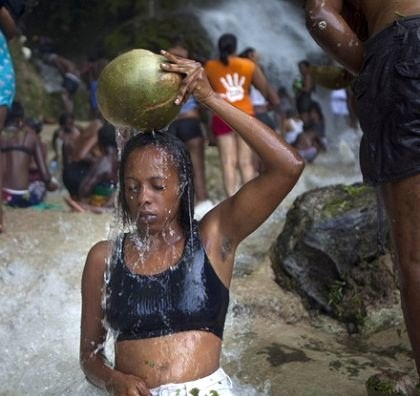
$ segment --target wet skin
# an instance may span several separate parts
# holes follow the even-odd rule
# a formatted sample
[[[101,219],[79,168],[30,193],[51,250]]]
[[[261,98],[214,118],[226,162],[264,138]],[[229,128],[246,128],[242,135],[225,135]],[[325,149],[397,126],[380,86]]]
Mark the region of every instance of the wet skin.
[[[22,120],[15,128],[14,132],[8,133],[4,131],[0,133],[0,145],[6,147],[23,145],[33,153],[32,155],[19,151],[11,151],[3,153],[3,164],[4,168],[3,181],[3,187],[18,190],[26,190],[29,185],[29,170],[33,157],[35,160],[43,181],[45,181],[49,191],[54,191],[57,186],[50,184],[51,176],[49,172],[43,152],[41,140],[34,130],[24,125]]]
[[[140,260],[138,248],[129,239],[124,247],[124,256],[127,267],[134,273],[145,275],[160,273],[172,266],[181,258],[185,243],[185,239],[177,217],[180,193],[178,174],[168,154],[158,148],[148,147],[135,150],[129,157],[126,164],[124,193],[129,209],[130,214],[138,229],[140,240],[148,246]],[[129,372],[143,379],[149,388],[155,387],[163,383],[191,380],[209,375],[218,368],[221,340],[212,333],[197,331],[189,331],[166,336],[140,340],[121,341],[116,344],[116,368],[123,372]]]
[[[180,73],[185,76],[175,103],[181,104],[189,94],[229,123],[256,152],[263,161],[264,171],[244,186],[232,197],[221,202],[203,217],[199,224],[200,239],[215,272],[225,286],[229,287],[232,276],[235,252],[239,243],[259,226],[273,212],[295,184],[303,169],[303,160],[276,133],[253,117],[248,116],[228,103],[213,92],[201,65],[193,61],[162,52],[172,64],[162,64],[162,69]],[[167,383],[182,382],[198,379],[215,371],[219,366],[221,339],[212,333],[192,330],[161,337],[117,342],[115,346],[116,356],[116,368],[111,368],[102,354],[102,347],[106,334],[102,321],[103,314],[101,302],[105,268],[111,242],[103,241],[93,246],[88,255],[82,278],[82,310],[80,348],[81,365],[88,379],[97,386],[119,396],[134,395],[149,396],[149,388]],[[181,256],[185,245],[185,236],[179,219],[180,213],[179,195],[182,190],[176,169],[167,153],[155,147],[136,149],[130,154],[124,167],[124,197],[136,229],[137,239],[127,239],[124,248],[124,257],[126,264],[131,271],[140,274],[156,274],[175,264]]]
[[[353,31],[342,15],[342,12],[345,4],[345,0],[307,0],[305,8],[306,14],[306,25],[309,31],[317,43],[330,55],[350,71],[357,74],[361,67],[363,59],[364,53],[363,45],[356,32]],[[359,7],[365,18],[368,26],[369,35],[376,33],[397,19],[401,15],[407,16],[420,14],[420,3],[416,0],[357,0],[353,2]]]
[[[401,301],[407,328],[413,351],[418,373],[420,370],[420,222],[420,213],[417,209],[420,201],[420,175],[418,174],[399,181],[385,184],[380,187],[390,223],[392,240],[394,248],[393,257],[397,267],[400,280]],[[361,68],[364,54],[363,45],[356,34],[342,16],[344,1],[340,0],[307,0],[306,5],[306,23],[309,31],[321,47],[349,70],[357,74]],[[416,0],[359,0],[358,3],[367,23],[370,36],[382,30],[401,16],[420,15],[420,2]],[[398,124],[394,132],[398,134]]]

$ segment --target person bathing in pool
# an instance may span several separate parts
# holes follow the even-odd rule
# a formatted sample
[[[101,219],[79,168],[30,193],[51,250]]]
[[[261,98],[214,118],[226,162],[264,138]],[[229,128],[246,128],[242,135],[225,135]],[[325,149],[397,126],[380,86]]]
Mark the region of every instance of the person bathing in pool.
[[[239,189],[237,193],[216,205],[198,222],[194,219],[194,192],[191,160],[185,145],[178,139],[165,132],[139,133],[127,141],[122,153],[119,170],[120,190],[118,199],[123,218],[124,231],[116,239],[98,242],[89,250],[82,278],[82,305],[80,351],[81,367],[90,382],[114,395],[121,396],[139,396],[167,394],[180,396],[193,395],[233,395],[229,378],[220,366],[221,347],[235,255],[239,243],[261,225],[278,206],[296,183],[304,167],[304,162],[293,148],[286,143],[269,127],[231,105],[212,90],[202,66],[197,62],[162,51],[168,62],[160,65],[164,71],[180,73],[184,77],[175,103],[182,104],[190,95],[220,117],[234,129],[260,157],[264,165],[264,171]],[[112,365],[105,356],[104,347],[108,326],[117,337],[114,345],[115,361]]]

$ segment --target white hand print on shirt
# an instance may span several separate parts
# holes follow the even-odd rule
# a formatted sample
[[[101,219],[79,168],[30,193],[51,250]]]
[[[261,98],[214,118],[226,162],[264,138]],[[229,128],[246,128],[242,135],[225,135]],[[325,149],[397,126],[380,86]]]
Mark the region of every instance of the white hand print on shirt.
[[[239,77],[238,73],[234,73],[233,76],[230,74],[228,74],[224,77],[220,77],[220,81],[225,88],[227,93],[222,93],[221,96],[226,99],[230,102],[235,102],[244,99],[244,91],[243,87],[245,80],[244,76]]]

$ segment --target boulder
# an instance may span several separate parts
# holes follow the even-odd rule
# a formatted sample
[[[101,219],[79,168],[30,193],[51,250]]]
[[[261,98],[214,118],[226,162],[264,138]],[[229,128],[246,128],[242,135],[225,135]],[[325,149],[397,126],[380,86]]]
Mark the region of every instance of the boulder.
[[[344,185],[329,186],[309,191],[297,198],[287,215],[286,222],[282,231],[270,249],[270,255],[276,282],[287,289],[296,291],[301,295],[309,309],[322,311],[347,324],[348,329],[351,333],[360,330],[369,309],[396,304],[396,293],[397,285],[389,255],[385,255],[378,240],[388,247],[387,230],[386,224],[379,219],[375,189],[358,183],[350,186]]]

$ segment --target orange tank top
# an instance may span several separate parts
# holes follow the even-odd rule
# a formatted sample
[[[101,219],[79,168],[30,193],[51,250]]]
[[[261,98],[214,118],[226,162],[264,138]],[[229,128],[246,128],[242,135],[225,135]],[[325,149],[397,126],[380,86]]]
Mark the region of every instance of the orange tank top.
[[[220,60],[209,60],[205,66],[205,70],[210,83],[216,93],[221,94],[223,98],[236,107],[250,115],[255,115],[250,97],[249,92],[255,65],[251,60],[233,56],[229,57],[228,65],[224,65]]]

